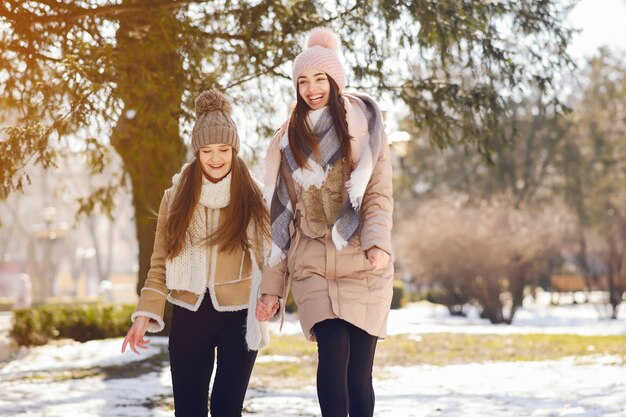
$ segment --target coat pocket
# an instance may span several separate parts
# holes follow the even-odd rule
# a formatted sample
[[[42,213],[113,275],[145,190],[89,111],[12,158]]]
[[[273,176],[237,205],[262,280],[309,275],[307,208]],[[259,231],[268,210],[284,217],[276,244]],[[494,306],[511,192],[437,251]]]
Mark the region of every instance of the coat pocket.
[[[336,252],[336,274],[337,278],[342,278],[363,279],[368,271],[372,271],[373,267],[367,258],[365,253],[361,247],[358,238],[354,237],[344,249]]]

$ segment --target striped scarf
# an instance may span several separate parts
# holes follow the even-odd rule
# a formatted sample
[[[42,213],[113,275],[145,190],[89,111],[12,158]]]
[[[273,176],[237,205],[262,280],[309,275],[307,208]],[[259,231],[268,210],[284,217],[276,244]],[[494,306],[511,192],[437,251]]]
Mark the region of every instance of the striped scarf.
[[[351,93],[343,95],[347,111],[348,130],[352,137],[351,150],[354,167],[346,184],[349,198],[345,203],[332,228],[332,240],[338,250],[344,248],[350,239],[357,234],[361,225],[361,205],[365,191],[381,149],[385,142],[384,126],[380,110],[376,102],[370,97],[363,94]],[[289,146],[286,127],[277,147],[280,151],[278,158],[283,158],[294,181],[306,190],[310,187],[320,188],[326,179],[329,171],[338,158],[342,157],[339,141],[329,111],[325,110],[314,125],[314,133],[318,139],[319,161],[315,160],[309,151],[305,150],[309,168],[300,168],[297,163]],[[289,233],[289,222],[293,219],[294,212],[285,179],[278,172],[271,145],[268,154],[268,171],[266,175],[266,191],[270,192],[269,198],[272,245],[268,265],[273,266],[285,258],[291,243],[291,237]]]

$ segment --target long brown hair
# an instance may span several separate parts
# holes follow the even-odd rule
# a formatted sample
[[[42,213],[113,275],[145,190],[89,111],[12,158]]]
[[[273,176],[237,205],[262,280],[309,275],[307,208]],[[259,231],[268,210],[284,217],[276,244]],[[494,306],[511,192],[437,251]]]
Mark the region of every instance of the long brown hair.
[[[306,153],[312,153],[319,158],[318,140],[306,121],[306,116],[311,109],[302,97],[297,89],[297,98],[296,105],[291,114],[289,123],[288,132],[289,146],[297,163],[300,168],[308,167]],[[328,105],[330,113],[336,133],[340,143],[340,147],[342,155],[348,162],[350,169],[352,168],[350,141],[352,139],[349,133],[345,106],[336,82],[326,73],[330,86]]]
[[[232,167],[231,165],[230,207],[223,222],[206,240],[207,245],[217,244],[220,252],[229,252],[241,247],[245,251],[252,249],[261,250],[255,243],[261,243],[261,239],[269,237],[269,212],[264,202],[262,192],[256,184],[243,160],[236,155],[233,149]],[[202,184],[203,172],[198,154],[195,159],[183,172],[168,215],[165,229],[167,258],[171,259],[177,256],[182,249],[186,233],[199,200]],[[257,232],[255,238],[259,242],[251,242],[246,234],[248,226],[252,220],[255,224]]]

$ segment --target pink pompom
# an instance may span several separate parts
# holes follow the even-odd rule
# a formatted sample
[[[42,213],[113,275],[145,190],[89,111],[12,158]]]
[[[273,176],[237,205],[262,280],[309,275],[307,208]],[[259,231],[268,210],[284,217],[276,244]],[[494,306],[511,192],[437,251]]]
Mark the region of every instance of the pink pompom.
[[[338,36],[335,32],[330,29],[326,28],[315,28],[310,32],[307,43],[307,47],[310,48],[314,46],[321,46],[328,49],[338,52],[340,47],[340,40]]]

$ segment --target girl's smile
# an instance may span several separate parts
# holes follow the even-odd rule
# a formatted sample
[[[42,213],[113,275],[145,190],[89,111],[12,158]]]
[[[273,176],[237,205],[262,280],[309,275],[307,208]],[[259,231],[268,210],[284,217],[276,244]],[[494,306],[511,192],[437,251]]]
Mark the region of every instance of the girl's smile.
[[[323,93],[319,95],[313,95],[306,97],[308,98],[307,102],[312,104],[312,105],[316,106],[322,102],[324,97]]]
[[[224,144],[211,144],[203,147],[198,152],[201,165],[205,176],[211,181],[216,182],[225,177],[231,170],[233,154],[232,146]]]

